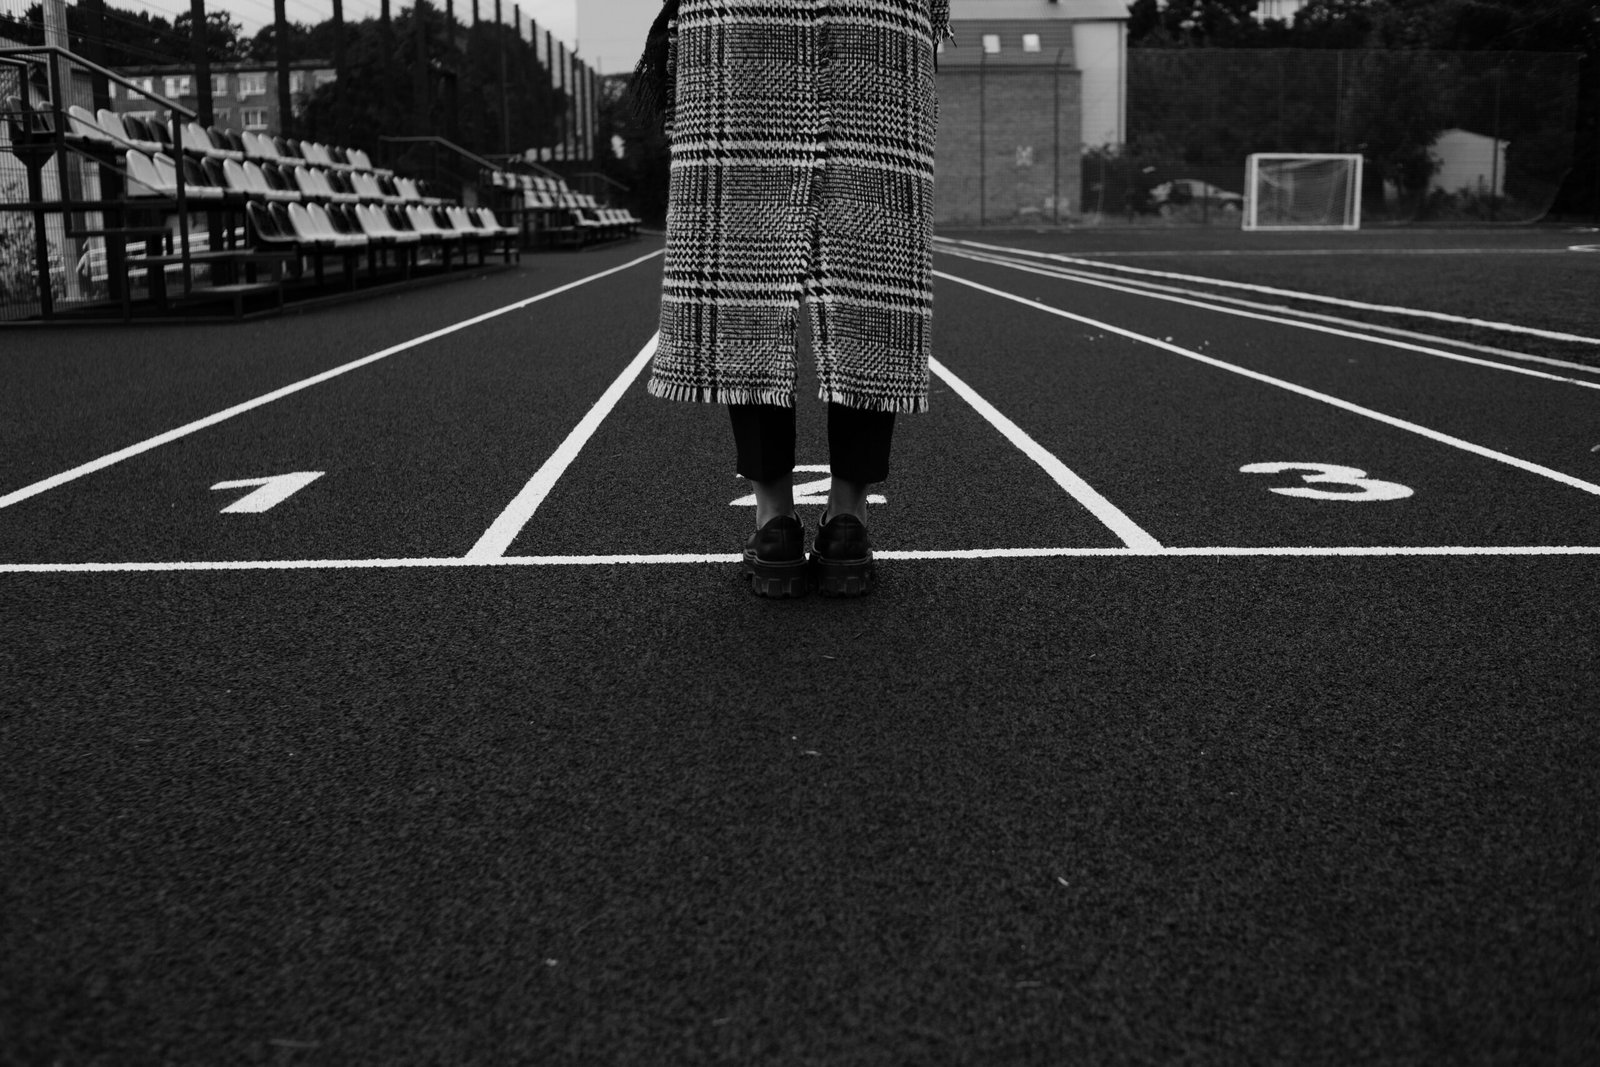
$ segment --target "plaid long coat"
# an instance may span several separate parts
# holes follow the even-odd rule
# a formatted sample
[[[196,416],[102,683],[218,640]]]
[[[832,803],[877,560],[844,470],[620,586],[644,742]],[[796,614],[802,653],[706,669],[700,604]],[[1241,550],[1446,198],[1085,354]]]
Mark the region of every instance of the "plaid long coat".
[[[671,140],[670,187],[659,340],[647,389],[657,397],[704,402],[793,406],[796,377],[795,331],[802,294],[810,311],[821,397],[850,407],[893,412],[926,411],[932,316],[932,219],[937,121],[936,42],[949,33],[948,0],[682,0],[675,22],[669,23],[667,129]]]

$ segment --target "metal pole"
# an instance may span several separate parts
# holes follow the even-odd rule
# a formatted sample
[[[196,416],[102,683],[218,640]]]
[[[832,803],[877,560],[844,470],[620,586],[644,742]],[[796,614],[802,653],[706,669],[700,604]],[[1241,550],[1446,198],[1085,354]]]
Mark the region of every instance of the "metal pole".
[[[507,68],[506,45],[501,0],[495,0],[495,16],[496,38],[498,46],[500,98],[500,106],[502,133],[502,154],[510,155],[510,136],[509,101],[507,83]],[[518,19],[520,22],[520,8],[514,8],[518,13]]]
[[[1060,111],[1061,107],[1060,92],[1060,71],[1065,45],[1058,50],[1054,71],[1054,112],[1053,129],[1054,151],[1054,222],[1060,225]]]
[[[1490,221],[1497,221],[1500,179],[1501,139],[1500,141],[1502,68],[1495,68],[1491,73],[1494,83],[1494,113],[1492,146],[1490,200]]]
[[[979,87],[980,91],[979,160],[980,200],[979,208],[980,216],[980,227],[986,224],[986,99],[985,95],[986,83],[986,52],[980,52],[980,70]]]
[[[192,23],[191,52],[195,70],[197,108],[201,125],[209,126],[214,122],[211,80],[209,66],[207,13],[204,0],[191,0],[191,17]]]
[[[561,144],[563,157],[569,161],[572,157],[570,146],[571,128],[570,71],[570,57],[563,42],[557,42],[560,56],[560,86],[562,109]]]
[[[274,25],[277,77],[278,81],[277,94],[279,113],[279,127],[288,137],[294,133],[293,108],[290,84],[288,23],[286,15],[286,0],[274,0]]]
[[[1593,144],[1595,169],[1595,187],[1592,205],[1593,221],[1596,226],[1600,226],[1600,93],[1596,95],[1596,109]],[[1587,58],[1590,63],[1600,63],[1600,57],[1591,55]]]
[[[546,103],[543,113],[548,121],[554,105],[556,84],[554,41],[552,31],[546,29],[545,36],[544,68],[546,75],[546,90],[545,97]],[[547,131],[541,131],[541,138],[549,138],[553,132],[553,128]],[[553,161],[554,153],[553,138],[550,153]]]
[[[431,111],[429,99],[429,61],[426,21],[425,0],[413,0],[412,11],[414,51],[413,90],[416,132],[420,135],[431,134]]]
[[[348,139],[346,97],[346,80],[345,29],[343,13],[343,0],[332,0],[332,15],[334,27],[333,57],[335,69],[335,79],[333,99],[334,123],[335,134],[342,143]]]
[[[379,24],[379,42],[381,55],[382,89],[383,96],[382,113],[388,115],[395,94],[394,75],[394,45],[390,5],[390,0],[381,0]],[[391,147],[390,152],[397,151]]]

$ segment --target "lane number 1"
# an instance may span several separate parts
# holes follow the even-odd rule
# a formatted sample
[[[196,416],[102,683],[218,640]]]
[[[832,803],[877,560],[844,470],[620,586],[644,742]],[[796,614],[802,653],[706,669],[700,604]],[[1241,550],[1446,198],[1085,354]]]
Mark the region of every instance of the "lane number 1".
[[[234,503],[222,509],[222,513],[258,513],[267,511],[324,474],[326,472],[295,472],[274,476],[224,481],[210,487],[213,491],[226,489],[259,487]]]
[[[1364,470],[1347,466],[1316,463],[1266,462],[1248,464],[1240,468],[1241,473],[1262,474],[1277,474],[1291,471],[1304,472],[1300,477],[1308,485],[1289,487],[1272,487],[1270,491],[1285,496],[1324,500],[1357,501],[1383,501],[1403,499],[1413,495],[1414,489],[1398,483],[1369,478]],[[1351,487],[1356,491],[1332,491],[1313,487],[1313,483]]]

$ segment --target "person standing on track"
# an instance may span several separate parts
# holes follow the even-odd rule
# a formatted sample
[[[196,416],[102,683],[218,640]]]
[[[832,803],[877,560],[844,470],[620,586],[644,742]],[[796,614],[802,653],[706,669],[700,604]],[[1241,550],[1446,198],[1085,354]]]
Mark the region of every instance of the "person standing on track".
[[[657,398],[728,405],[739,473],[753,484],[757,525],[744,546],[742,569],[757,595],[790,598],[815,588],[825,595],[854,596],[871,591],[877,579],[865,517],[868,486],[886,479],[896,414],[927,411],[932,309],[932,221],[938,104],[935,80],[937,43],[950,35],[947,0],[669,0],[651,34],[658,50],[642,59],[634,83],[653,75],[672,152],[659,342],[646,389]],[[804,528],[794,507],[796,330],[802,295],[811,316],[820,396],[827,404],[831,490],[807,561]]]

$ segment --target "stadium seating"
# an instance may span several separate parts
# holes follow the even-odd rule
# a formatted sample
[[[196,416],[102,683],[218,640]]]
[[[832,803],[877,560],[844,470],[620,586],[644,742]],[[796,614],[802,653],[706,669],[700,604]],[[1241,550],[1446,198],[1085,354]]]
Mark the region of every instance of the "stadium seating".
[[[348,289],[410,278],[420,271],[484,262],[492,252],[511,262],[527,244],[526,204],[499,204],[491,189],[481,188],[457,201],[415,177],[374,165],[365,150],[258,131],[233,132],[189,118],[179,122],[75,105],[58,111],[45,102],[29,108],[18,98],[0,106],[13,129],[12,145],[54,143],[79,159],[71,194],[58,201],[74,245],[84,298],[119,300],[125,316],[151,305],[155,311],[213,296],[230,300],[237,315],[250,292],[276,287],[280,306],[284,288],[333,286]],[[553,220],[557,211],[598,212],[582,231],[582,244],[628,232],[623,217],[580,197],[554,179],[542,179],[538,203]]]

